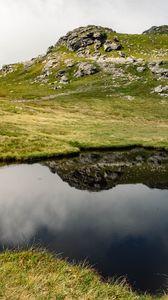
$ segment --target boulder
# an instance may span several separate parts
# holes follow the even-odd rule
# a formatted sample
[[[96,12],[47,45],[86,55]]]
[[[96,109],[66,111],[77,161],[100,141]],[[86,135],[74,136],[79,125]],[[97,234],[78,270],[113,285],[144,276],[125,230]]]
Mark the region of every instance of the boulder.
[[[56,77],[60,77],[60,78],[65,75],[66,71],[64,70],[59,70],[59,71],[56,75]]]
[[[153,74],[163,77],[166,77],[164,78],[168,77],[168,69],[164,68],[166,69],[162,68],[158,67],[160,66],[154,66],[156,67],[152,67],[151,70]]]
[[[156,87],[155,87],[153,91],[156,93],[161,94],[166,93],[167,95],[168,91],[168,85],[164,86],[160,85]]]
[[[114,36],[113,39],[113,41],[119,43],[119,38],[116,36]]]
[[[104,44],[104,49],[106,52],[117,51],[118,51],[122,49],[122,45],[119,43],[113,42],[109,40],[107,40]]]
[[[68,84],[69,82],[69,80],[67,76],[65,75],[63,75],[60,80],[60,83],[63,84]]]
[[[78,64],[78,68],[74,75],[75,78],[79,78],[84,76],[87,75],[92,75],[98,72],[98,71],[97,67],[93,64],[88,62],[83,62]]]

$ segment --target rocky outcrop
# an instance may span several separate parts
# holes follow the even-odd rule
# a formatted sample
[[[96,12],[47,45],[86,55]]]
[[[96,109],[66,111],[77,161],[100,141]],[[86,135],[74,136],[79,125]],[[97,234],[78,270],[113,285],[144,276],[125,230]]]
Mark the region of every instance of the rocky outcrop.
[[[144,34],[168,34],[168,25],[163,25],[161,26],[154,26],[147,30],[142,33]]]
[[[12,65],[4,65],[1,70],[3,75],[5,76],[10,73],[14,72],[14,66]]]
[[[161,61],[152,61],[154,62],[150,62],[148,65],[148,67],[153,74],[159,79],[168,79],[168,73],[167,62]]]
[[[92,63],[86,62],[83,62],[79,63],[77,67],[78,67],[78,68],[74,75],[75,78],[79,78],[84,76],[87,75],[92,75],[98,72],[98,70],[97,66]]]
[[[88,26],[84,27],[81,27],[67,33],[67,35],[61,38],[56,45],[59,46],[59,45],[63,45],[67,47],[70,51],[78,51],[78,50],[94,44],[98,46],[99,45],[100,46],[106,41],[107,37],[107,31],[113,31],[110,29],[105,28],[98,26]]]
[[[118,51],[122,49],[123,48],[119,41],[118,37],[116,36],[112,38],[114,39],[109,40],[108,38],[108,34],[112,32],[113,32],[113,30],[108,28],[104,28],[99,26],[87,26],[85,27],[81,27],[68,33],[67,34],[67,35],[61,38],[56,45],[56,46],[60,46],[61,45],[65,46],[68,50],[78,52],[76,53],[80,56],[88,56],[91,54],[89,50],[88,46],[94,46],[94,51],[98,51],[102,46],[106,52],[114,51]]]
[[[148,74],[155,84],[150,84],[148,91],[159,95],[160,96],[167,96],[167,87],[168,72],[167,53],[167,49],[158,46],[153,51],[150,58],[155,57],[161,61],[147,61],[144,59],[146,51],[144,43],[142,52],[138,52],[138,57],[142,54],[142,58],[137,58],[131,50],[137,46],[137,50],[141,48],[141,39],[137,39],[138,46],[134,44],[136,43],[126,35],[116,34],[112,29],[90,25],[85,27],[81,27],[69,32],[57,42],[55,46],[49,47],[46,54],[33,59],[22,64],[14,65],[8,65],[3,67],[0,73],[0,77],[4,77],[13,72],[19,67],[20,72],[23,67],[23,73],[29,72],[29,76],[25,76],[28,83],[33,84],[47,85],[49,88],[54,90],[64,88],[66,84],[73,82],[73,80],[87,76],[93,75],[99,72],[99,78],[103,78],[107,75],[111,75],[111,79],[116,82],[111,82],[115,90],[123,81],[125,86],[142,78],[142,83],[149,80]],[[125,95],[125,99],[132,100],[131,95]],[[158,30],[154,27],[148,31],[158,31]],[[152,41],[153,37],[149,37],[149,40]],[[98,76],[94,76],[96,81]],[[168,27],[164,26],[164,30]],[[105,88],[107,88],[107,84],[105,84]],[[111,95],[109,91],[108,97]]]

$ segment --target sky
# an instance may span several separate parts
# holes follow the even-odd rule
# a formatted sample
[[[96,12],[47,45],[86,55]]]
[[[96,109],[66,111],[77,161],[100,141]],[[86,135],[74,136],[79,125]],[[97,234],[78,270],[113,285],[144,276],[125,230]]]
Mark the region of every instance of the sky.
[[[0,66],[5,64],[28,60],[40,54],[45,53],[48,47],[56,43],[59,37],[71,30],[82,25],[94,24],[96,25],[107,26],[119,32],[132,33],[140,33],[145,30],[154,25],[159,25],[168,24],[168,0],[79,0],[0,0]]]

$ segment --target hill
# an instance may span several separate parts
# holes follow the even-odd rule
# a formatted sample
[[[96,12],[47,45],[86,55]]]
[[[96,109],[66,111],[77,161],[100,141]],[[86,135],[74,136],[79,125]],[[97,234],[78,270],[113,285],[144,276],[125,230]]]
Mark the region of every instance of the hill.
[[[147,30],[142,33],[144,34],[168,34],[168,25],[163,25],[161,26],[154,26]]]
[[[18,159],[49,156],[59,154],[77,152],[84,148],[97,147],[108,147],[134,145],[167,147],[168,85],[168,34],[149,34],[135,35],[116,33],[113,29],[90,25],[75,29],[59,39],[57,43],[49,48],[45,54],[26,62],[3,66],[0,72],[0,102],[1,124],[0,139],[1,143],[0,154],[2,159],[14,158]]]

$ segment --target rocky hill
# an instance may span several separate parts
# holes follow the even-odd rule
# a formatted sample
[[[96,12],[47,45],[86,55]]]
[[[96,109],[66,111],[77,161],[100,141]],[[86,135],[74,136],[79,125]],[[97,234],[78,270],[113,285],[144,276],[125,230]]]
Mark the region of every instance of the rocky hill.
[[[69,32],[52,46],[44,54],[25,62],[3,66],[0,72],[0,114],[1,118],[0,135],[0,159],[4,160],[17,159],[15,160],[50,157],[57,155],[77,153],[85,149],[92,149],[117,147],[138,146],[168,147],[168,34],[120,34],[109,28],[89,25],[85,27],[81,27]],[[81,175],[87,186],[87,176],[82,171]],[[94,171],[99,179],[101,175],[95,165]],[[108,189],[111,181],[104,182]],[[72,173],[72,180],[76,180]]]
[[[163,25],[161,26],[153,26],[149,29],[143,32],[143,34],[168,34],[168,25]]]
[[[36,94],[37,86],[43,90],[43,94],[49,94],[61,89],[68,90],[66,89],[74,90],[79,85],[83,84],[83,78],[88,78],[89,86],[91,82],[97,84],[97,82],[104,84],[103,78],[111,78],[115,83],[112,88],[118,93],[124,85],[127,87],[133,83],[135,90],[135,83],[139,84],[139,79],[143,82],[147,82],[146,87],[148,86],[148,93],[168,97],[168,87],[167,83],[168,75],[168,35],[156,34],[154,33],[166,33],[168,26],[153,27],[141,35],[136,35],[120,34],[109,28],[90,25],[85,27],[81,27],[69,32],[63,37],[53,46],[49,47],[46,54],[23,63],[3,66],[0,72],[0,88],[6,86],[6,91],[2,94],[8,93],[17,95],[18,87],[26,84],[27,89]],[[125,96],[132,98],[131,92]]]

